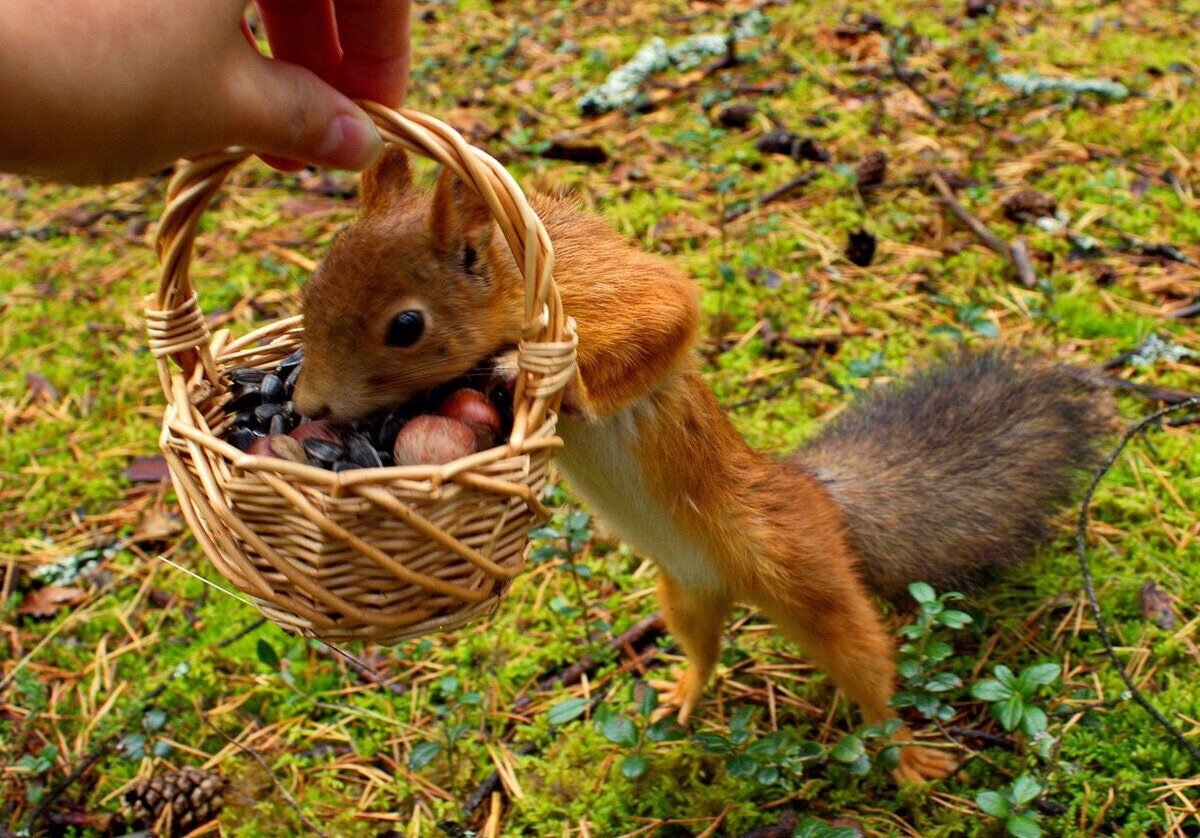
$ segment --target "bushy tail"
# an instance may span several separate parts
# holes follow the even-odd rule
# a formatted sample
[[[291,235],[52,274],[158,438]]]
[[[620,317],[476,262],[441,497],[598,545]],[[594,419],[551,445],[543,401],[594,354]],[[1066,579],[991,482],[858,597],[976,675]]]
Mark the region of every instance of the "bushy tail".
[[[820,480],[844,512],[853,543],[862,558],[865,579],[876,594],[903,603],[908,583],[925,580],[941,590],[968,588],[990,572],[1020,560],[1048,534],[1051,517],[1071,499],[1085,469],[1098,464],[1098,440],[1111,429],[1112,411],[1110,400],[1086,392],[1063,372],[1047,364],[1020,365],[1002,351],[962,355],[919,372],[897,385],[873,391],[850,408],[795,456],[800,466]]]

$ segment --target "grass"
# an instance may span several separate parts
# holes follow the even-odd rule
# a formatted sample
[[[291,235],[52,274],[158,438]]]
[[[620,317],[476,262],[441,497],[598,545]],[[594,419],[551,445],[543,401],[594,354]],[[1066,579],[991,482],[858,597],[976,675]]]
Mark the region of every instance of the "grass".
[[[1055,746],[1045,759],[1011,738],[965,690],[953,694],[953,726],[978,732],[960,776],[924,788],[894,790],[880,769],[856,776],[836,762],[767,784],[745,776],[703,736],[623,745],[625,724],[549,723],[548,711],[577,696],[599,701],[641,730],[641,683],[662,678],[683,659],[664,636],[634,662],[607,642],[655,610],[652,565],[599,533],[587,536],[578,579],[552,561],[532,568],[498,612],[469,631],[352,652],[386,680],[373,684],[327,648],[260,624],[253,608],[160,560],[159,555],[219,583],[173,510],[170,490],[126,479],[130,458],[155,454],[160,394],[143,338],[140,304],[155,280],[145,229],[162,207],[160,180],[83,190],[0,176],[0,594],[0,796],[9,804],[0,828],[19,829],[50,794],[36,825],[49,834],[117,832],[121,793],[137,778],[192,764],[221,772],[237,789],[218,824],[230,836],[302,832],[301,814],[334,835],[436,835],[443,819],[502,835],[738,835],[788,818],[847,819],[872,834],[995,834],[1001,827],[974,805],[978,792],[1005,790],[1024,772],[1040,782],[1040,825],[1048,834],[1196,834],[1197,768],[1124,694],[1093,632],[1067,532],[967,606],[976,626],[953,633],[946,668],[972,684],[996,667],[1058,662],[1064,675],[1043,698]],[[1194,3],[1001,5],[997,14],[965,19],[959,3],[891,3],[878,33],[833,2],[765,6],[770,33],[743,46],[737,67],[654,77],[651,111],[582,119],[573,102],[653,34],[670,40],[727,27],[730,8],[669,2],[582,5],[518,2],[424,5],[416,29],[412,106],[449,119],[505,162],[526,188],[575,190],[633,240],[678,259],[704,287],[706,377],[752,443],[782,453],[809,435],[854,395],[958,341],[1012,345],[1084,365],[1119,357],[1153,333],[1200,351],[1193,320],[1168,315],[1200,293],[1200,269],[1129,248],[1121,235],[1174,246],[1200,262],[1200,109]],[[1200,452],[1193,425],[1155,431],[1129,448],[1097,495],[1089,552],[1121,657],[1153,702],[1195,740],[1200,724],[1195,580],[1200,576]],[[238,333],[295,308],[295,288],[355,206],[352,177],[282,174],[254,165],[238,172],[208,217],[194,275],[205,311]],[[753,708],[747,735],[758,740],[777,730],[832,747],[857,724],[844,700],[756,615],[739,611],[692,733],[731,735],[739,708]],[[933,167],[973,178],[958,199],[1002,238],[1027,237],[1041,285],[1025,289],[940,206],[922,178]],[[727,223],[722,216],[815,165],[757,152],[754,141],[775,122],[816,139],[832,160],[806,188]],[[1119,79],[1133,94],[1119,103],[1048,93],[1022,100],[994,79],[1003,71]],[[111,556],[66,586],[70,605],[38,614],[38,567],[109,546]],[[1005,220],[1001,201],[1023,187],[1053,195],[1068,227],[1050,231]],[[1142,383],[1197,390],[1196,357],[1113,371]],[[592,166],[539,158],[539,145],[562,137],[604,147],[610,161]],[[885,187],[859,194],[853,167],[875,148],[890,156]],[[1163,630],[1144,616],[1138,592],[1151,580],[1163,591],[1177,623]],[[849,232],[861,227],[879,239],[873,264],[857,268],[842,256]],[[753,102],[760,110],[745,129],[719,128],[713,116],[727,102]],[[590,648],[599,662],[582,682],[538,688]],[[461,805],[498,766],[506,781],[468,814]],[[1121,412],[1132,420],[1153,405],[1122,395]],[[889,42],[918,92],[893,77]],[[647,759],[641,777],[621,773],[630,753]],[[1080,236],[1100,245],[1076,259]]]

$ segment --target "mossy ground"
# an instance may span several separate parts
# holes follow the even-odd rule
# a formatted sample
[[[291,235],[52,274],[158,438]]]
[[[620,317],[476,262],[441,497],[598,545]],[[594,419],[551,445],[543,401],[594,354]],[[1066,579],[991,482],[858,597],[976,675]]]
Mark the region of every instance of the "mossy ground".
[[[933,835],[989,834],[998,828],[972,804],[976,791],[1003,787],[1027,769],[1046,786],[1043,826],[1051,834],[1197,834],[1197,768],[1133,702],[1100,652],[1067,533],[970,605],[987,627],[960,633],[951,668],[971,681],[995,666],[1060,661],[1065,675],[1048,704],[1060,746],[1049,761],[990,745],[953,780],[897,792],[879,771],[857,779],[831,770],[771,787],[734,777],[689,739],[649,746],[650,771],[629,781],[616,768],[621,749],[580,721],[551,732],[545,712],[572,695],[600,695],[628,707],[632,685],[681,662],[669,640],[642,666],[614,657],[570,690],[533,691],[537,680],[582,656],[575,578],[550,565],[528,573],[496,615],[469,630],[386,648],[353,649],[397,688],[369,684],[325,647],[258,625],[255,610],[155,558],[159,554],[212,580],[217,576],[173,515],[170,491],[123,476],[132,456],[155,454],[160,397],[139,314],[155,273],[145,225],[162,207],[161,181],[79,190],[3,176],[0,190],[0,412],[0,679],[0,792],[10,830],[23,826],[44,794],[71,778],[39,815],[38,829],[100,833],[131,780],[178,765],[211,766],[231,779],[242,794],[219,821],[224,834],[287,835],[305,830],[296,809],[331,834],[435,834],[438,819],[460,820],[502,835],[741,834],[792,809],[823,819],[853,818],[868,832]],[[707,377],[753,444],[784,452],[864,389],[955,342],[1009,344],[1085,365],[1119,357],[1153,333],[1200,351],[1194,320],[1168,315],[1200,294],[1200,95],[1195,47],[1200,7],[1188,2],[1000,4],[997,13],[967,19],[959,2],[888,4],[879,31],[838,3],[765,4],[771,32],[741,49],[742,63],[713,73],[661,74],[648,89],[657,106],[643,113],[580,118],[574,100],[654,34],[669,39],[726,28],[734,7],[683,3],[517,3],[422,4],[416,28],[411,106],[447,118],[505,161],[526,188],[571,188],[644,247],[670,253],[705,287]],[[1089,544],[1100,594],[1123,658],[1150,699],[1194,739],[1200,739],[1196,579],[1200,579],[1200,449],[1192,425],[1136,440],[1098,492]],[[194,274],[205,312],[237,332],[295,309],[294,289],[354,207],[352,178],[282,175],[254,166],[241,170],[207,218]],[[692,728],[722,731],[736,706],[757,705],[759,730],[790,727],[829,743],[856,724],[846,702],[755,616],[742,613],[728,635],[723,663]],[[628,550],[595,537],[580,561],[592,570],[579,589],[599,645],[655,609],[652,568]],[[1027,237],[1040,286],[1026,289],[940,205],[924,178],[935,167],[972,178],[958,199],[1002,238]],[[815,179],[789,197],[725,222],[724,213],[817,165],[759,153],[754,140],[775,123],[812,137],[832,155]],[[98,569],[69,584],[77,599],[50,619],[21,613],[40,585],[29,575],[38,566],[111,543],[119,547]],[[1122,102],[1052,92],[1024,98],[995,81],[998,71],[1117,79],[1132,91]],[[1001,200],[1022,187],[1053,195],[1068,226],[1051,232],[1005,220]],[[1156,386],[1200,389],[1196,357],[1111,372]],[[539,157],[545,143],[568,134],[606,149],[609,162],[589,166]],[[1138,591],[1150,580],[1168,594],[1179,621],[1163,630],[1144,617]],[[466,817],[460,804],[500,764],[517,782]],[[876,148],[890,156],[883,188],[856,190],[854,165]],[[873,264],[857,268],[842,256],[849,232],[861,227],[879,240]],[[760,111],[743,130],[717,127],[712,116],[725,102],[754,102]],[[408,768],[414,747],[459,727],[458,742],[418,771]],[[955,725],[998,733],[981,703],[961,700]],[[1176,245],[1193,265],[1139,252],[1122,237]],[[1125,417],[1143,415],[1152,404],[1122,395]]]

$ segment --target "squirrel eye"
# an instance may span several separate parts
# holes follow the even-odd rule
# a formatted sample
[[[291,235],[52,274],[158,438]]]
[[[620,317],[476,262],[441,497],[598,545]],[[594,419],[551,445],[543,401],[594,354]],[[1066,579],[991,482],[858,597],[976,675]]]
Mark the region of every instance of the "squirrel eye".
[[[411,346],[419,340],[424,330],[424,316],[420,310],[405,310],[396,315],[389,324],[386,341],[389,346],[402,348]]]

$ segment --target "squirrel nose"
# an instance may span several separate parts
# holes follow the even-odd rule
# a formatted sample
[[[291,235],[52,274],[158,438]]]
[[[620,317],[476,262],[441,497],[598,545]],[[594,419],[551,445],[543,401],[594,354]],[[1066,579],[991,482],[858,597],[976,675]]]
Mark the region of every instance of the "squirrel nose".
[[[328,405],[322,405],[317,408],[302,411],[302,415],[314,420],[318,420],[326,418],[330,415],[331,410]]]

